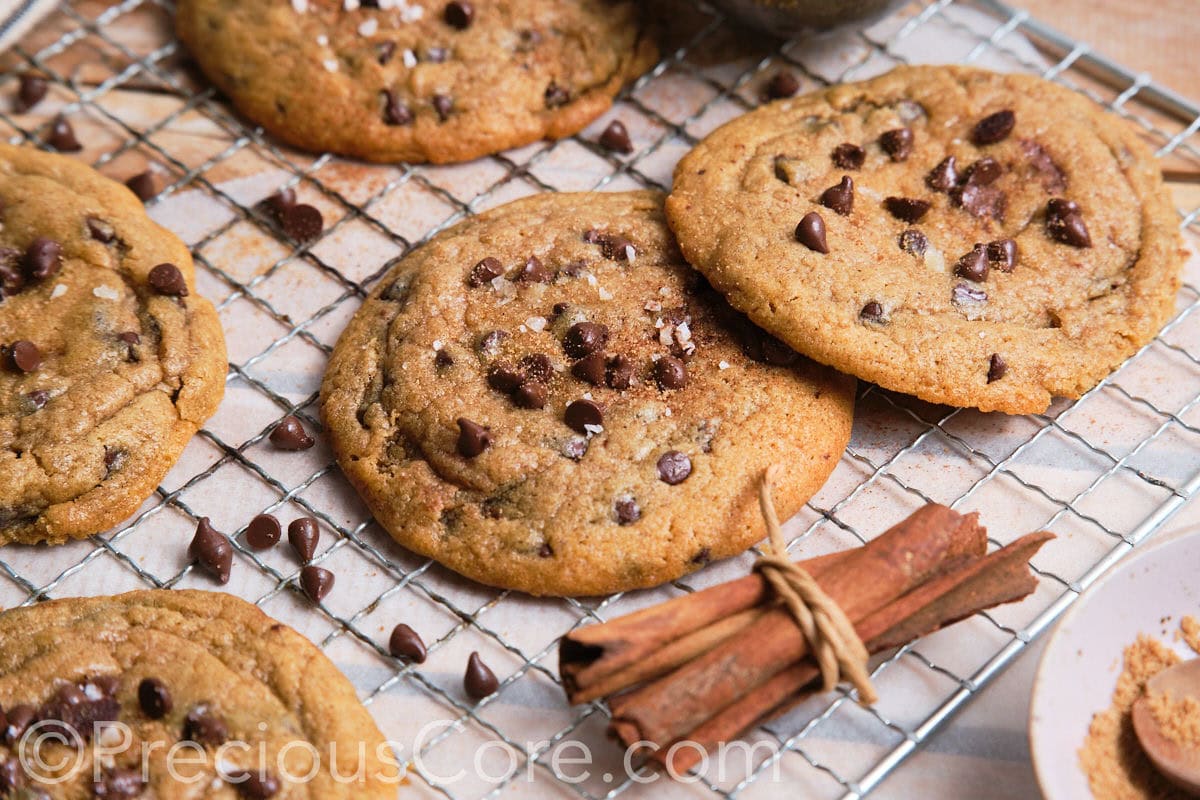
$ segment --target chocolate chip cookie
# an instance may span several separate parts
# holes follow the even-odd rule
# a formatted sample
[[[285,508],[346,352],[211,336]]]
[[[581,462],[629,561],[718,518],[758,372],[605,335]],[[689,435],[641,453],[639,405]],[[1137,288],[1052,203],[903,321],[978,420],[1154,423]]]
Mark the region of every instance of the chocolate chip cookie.
[[[831,473],[850,435],[854,381],[805,360],[734,313],[682,259],[663,219],[661,194],[642,192],[535,196],[494,209],[441,234],[397,265],[365,302],[335,347],[322,388],[322,413],[337,460],[380,522],[400,543],[480,582],[541,595],[589,595],[656,585],[747,548],[764,534],[755,491],[763,468],[776,462],[787,467],[778,498],[781,514],[793,514]]]
[[[291,145],[311,151],[331,151],[380,162],[458,162],[547,138],[556,139],[576,133],[608,108],[621,86],[653,65],[657,50],[643,23],[637,3],[626,0],[522,0],[516,3],[485,0],[344,2],[340,0],[182,0],[177,4],[177,32],[207,75],[245,115]]]
[[[200,796],[262,798],[395,798],[399,766],[348,679],[307,639],[238,598],[222,593],[159,590],[134,592],[113,597],[64,599],[6,611],[0,619],[0,795],[64,798],[93,797],[191,798]],[[76,746],[44,743],[40,753],[43,764],[65,763],[55,784],[45,779],[33,754],[38,737],[58,733]],[[24,744],[24,770],[18,757]]]
[[[128,517],[155,488],[199,426],[214,412],[223,393],[227,359],[217,315],[209,302],[195,294],[190,252],[178,238],[148,219],[141,203],[127,188],[66,157],[0,144],[0,477],[0,542],[60,542],[101,532]]]
[[[767,105],[719,128],[679,163],[666,212],[685,255],[737,309],[799,351],[866,380],[934,402],[1012,413],[1043,412],[1054,396],[1078,397],[1151,339],[1172,314],[1182,261],[1178,224],[1151,152],[1130,126],[1074,92],[1037,78],[958,67],[906,67],[877,78]]]

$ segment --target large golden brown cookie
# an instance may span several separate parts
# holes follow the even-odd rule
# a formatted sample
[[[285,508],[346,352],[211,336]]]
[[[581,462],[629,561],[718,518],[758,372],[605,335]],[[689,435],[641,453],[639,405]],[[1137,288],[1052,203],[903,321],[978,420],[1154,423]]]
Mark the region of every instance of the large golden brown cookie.
[[[679,163],[666,211],[685,255],[733,304],[766,329],[810,357],[884,386],[935,402],[1015,413],[1042,412],[1054,396],[1078,397],[1154,336],[1172,313],[1181,265],[1178,225],[1152,154],[1130,126],[1074,92],[1037,78],[956,67],[910,67],[873,79],[767,105],[716,130]]]
[[[196,294],[190,252],[178,238],[149,219],[140,202],[128,189],[66,157],[0,144],[0,390],[0,542],[58,542],[102,532],[129,516],[156,487],[196,430],[215,410],[223,393],[227,363],[220,325],[211,303]]]
[[[240,599],[220,592],[138,591],[113,597],[65,599],[0,613],[0,797],[18,787],[36,797],[189,798],[202,797],[283,799],[396,798],[398,764],[349,682],[325,656],[306,639]],[[39,736],[44,738],[40,764],[65,764],[61,772],[43,769],[34,755]],[[46,742],[56,732],[75,744],[69,748]]]
[[[741,552],[764,535],[755,490],[764,467],[778,462],[786,468],[778,496],[781,513],[793,514],[831,473],[850,435],[854,381],[805,360],[744,321],[683,262],[663,218],[659,193],[539,195],[489,211],[441,234],[400,263],[368,298],[336,345],[322,389],[323,417],[339,463],[384,527],[401,543],[479,581],[538,594],[582,596],[661,584],[719,558]]]
[[[487,0],[348,2],[341,0],[182,0],[177,7],[177,32],[205,72],[244,114],[283,140],[305,150],[338,152],[374,161],[457,162],[547,138],[559,138],[575,133],[607,109],[619,88],[652,65],[657,49],[645,32],[636,3],[625,0],[522,0],[516,3]]]

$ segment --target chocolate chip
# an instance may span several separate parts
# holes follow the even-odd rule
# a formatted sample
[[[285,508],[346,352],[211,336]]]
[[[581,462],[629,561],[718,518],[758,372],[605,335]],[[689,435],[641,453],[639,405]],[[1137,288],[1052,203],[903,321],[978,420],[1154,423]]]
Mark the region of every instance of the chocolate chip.
[[[25,252],[24,259],[24,266],[25,276],[32,281],[40,281],[55,275],[62,267],[62,246],[58,242],[45,237],[38,237],[30,244]]]
[[[46,405],[50,398],[49,393],[43,390],[36,390],[29,393],[25,396],[28,403],[32,408],[32,410],[39,410]],[[0,729],[2,729],[2,724],[0,724]]]
[[[861,168],[865,160],[865,150],[861,147],[852,143],[843,143],[834,148],[831,154],[831,159],[836,166],[842,169],[857,169]]]
[[[453,100],[448,95],[442,94],[435,94],[432,98],[431,102],[440,120],[444,122],[450,115],[453,108]]]
[[[601,352],[594,352],[576,362],[571,369],[572,375],[581,380],[597,386],[605,383],[607,368],[607,356]]]
[[[602,324],[585,321],[576,323],[569,328],[563,340],[563,349],[570,357],[578,359],[604,348],[609,338],[608,328]]]
[[[606,372],[606,382],[609,387],[618,391],[623,391],[628,389],[633,385],[635,369],[632,360],[622,355],[616,355],[609,361]]]
[[[292,239],[301,243],[311,241],[320,235],[324,226],[323,218],[319,210],[310,204],[296,204],[283,212],[280,221],[285,234]]]
[[[470,26],[473,21],[475,13],[473,5],[465,0],[453,0],[444,7],[443,18],[447,24],[459,30],[464,30]]]
[[[607,150],[624,154],[629,154],[633,152],[634,148],[627,130],[623,123],[618,120],[613,120],[602,132],[598,140],[599,144]]]
[[[236,786],[238,793],[249,800],[268,800],[280,791],[280,782],[276,777],[265,771],[259,772],[244,770],[240,770],[229,773],[228,781]]]
[[[393,657],[406,659],[416,663],[424,663],[427,656],[426,646],[420,636],[407,624],[401,623],[396,625],[391,634],[389,640],[388,650]]]
[[[585,399],[581,399],[572,402],[566,408],[564,414],[564,420],[569,427],[578,432],[584,434],[589,433],[588,427],[600,427],[603,423],[603,413],[601,408],[596,402]]]
[[[1057,195],[1065,190],[1067,186],[1066,176],[1055,162],[1049,153],[1037,142],[1029,139],[1023,139],[1021,143],[1021,149],[1034,173],[1045,191],[1053,195]]]
[[[987,377],[987,383],[992,383],[1004,377],[1007,371],[1007,365],[1003,358],[998,354],[995,353],[990,356]]]
[[[535,256],[532,255],[527,258],[525,263],[518,274],[517,280],[524,282],[539,283],[548,283],[554,280],[555,274],[553,270],[547,267]]]
[[[140,682],[138,689],[138,696],[139,704],[144,714],[151,719],[160,719],[171,711],[173,707],[173,701],[169,690],[164,682],[157,678],[147,677]]]
[[[928,173],[925,180],[929,187],[937,191],[948,192],[958,184],[958,176],[955,156],[951,156],[945,158]]]
[[[989,266],[984,245],[976,243],[972,250],[962,256],[956,264],[955,273],[959,277],[976,282],[986,281],[989,270]]]
[[[32,109],[46,96],[49,84],[47,79],[38,73],[25,72],[20,75],[18,93],[12,108],[18,113],[24,113]]]
[[[885,207],[893,217],[905,222],[914,223],[919,222],[931,208],[931,202],[924,200],[911,198],[888,196],[884,202]]]
[[[547,355],[540,353],[532,353],[524,356],[519,360],[518,365],[525,373],[529,379],[549,383],[554,374],[552,362]]]
[[[912,130],[906,127],[885,131],[879,138],[880,146],[889,156],[893,162],[902,162],[908,159],[912,149],[914,138]]]
[[[700,549],[691,559],[691,562],[695,564],[702,565],[709,563],[712,557],[710,548],[706,546]]]
[[[880,303],[876,301],[870,301],[864,305],[860,311],[860,319],[869,322],[883,322],[883,309]]]
[[[300,584],[306,595],[314,602],[319,602],[325,598],[332,589],[336,578],[333,573],[323,568],[309,565],[302,568],[300,575]]]
[[[383,92],[383,121],[390,126],[398,126],[407,125],[413,122],[414,116],[408,104],[394,91],[386,88]]]
[[[950,195],[953,202],[966,210],[975,217],[989,217],[1002,220],[1006,206],[1006,195],[996,187],[979,185],[975,183],[968,182],[963,185],[951,190]]]
[[[973,143],[980,146],[993,144],[1001,141],[1007,137],[1013,129],[1015,124],[1015,113],[1011,110],[1005,109],[986,116],[976,124],[972,132],[972,139]]]
[[[1080,207],[1073,201],[1060,198],[1053,198],[1047,204],[1046,225],[1048,234],[1057,241],[1079,248],[1086,248],[1091,247],[1090,235],[1083,219]]]
[[[278,449],[286,451],[299,451],[308,449],[314,445],[315,441],[305,430],[300,420],[295,415],[286,415],[272,431],[269,437],[270,442]]]
[[[394,56],[397,46],[395,42],[391,41],[384,41],[379,44],[377,50],[377,60],[380,65],[384,66],[388,64]]]
[[[599,245],[602,256],[609,260],[629,260],[637,254],[637,250],[631,240],[618,234],[605,233],[595,229],[590,229],[583,234],[583,240],[588,243]]]
[[[104,768],[93,781],[92,790],[92,797],[104,800],[128,800],[141,796],[146,788],[146,782],[140,769],[113,766]]]
[[[178,297],[184,297],[188,295],[189,291],[182,272],[174,264],[162,263],[151,269],[148,275],[148,282],[151,288],[159,295]]]
[[[794,232],[796,240],[811,250],[825,254],[829,253],[826,237],[826,230],[823,220],[817,212],[810,212],[801,219]]]
[[[73,128],[67,119],[60,115],[54,119],[44,141],[59,152],[76,152],[81,150],[82,146],[76,137]]]
[[[293,520],[288,527],[288,539],[289,543],[302,562],[309,562],[313,557],[319,543],[320,535],[319,526],[315,518],[305,516]]]
[[[692,467],[689,457],[680,451],[671,450],[664,453],[657,461],[657,469],[660,480],[670,485],[676,485],[683,482],[690,474]]]
[[[281,220],[286,211],[295,206],[297,201],[296,193],[294,187],[285,187],[264,199],[263,204],[268,211],[278,220]]]
[[[464,417],[460,417],[457,421],[460,430],[457,440],[457,450],[459,454],[467,458],[473,458],[479,455],[493,443],[493,437],[489,429],[474,422]]]
[[[800,90],[800,84],[794,73],[789,70],[781,69],[766,84],[766,95],[768,99],[774,100],[788,98],[793,96]]]
[[[503,268],[500,262],[494,257],[486,257],[474,265],[471,270],[467,282],[470,287],[478,287],[488,283],[503,274]]]
[[[525,373],[506,364],[497,364],[489,369],[486,378],[490,387],[504,393],[510,393],[516,390],[526,379]]]
[[[116,232],[112,225],[96,217],[88,217],[86,223],[89,234],[93,239],[102,243],[108,244],[114,241],[116,237]]]
[[[154,172],[147,170],[128,179],[125,184],[138,198],[144,202],[153,198],[157,195],[159,190],[157,177]]]
[[[628,498],[618,498],[614,503],[614,511],[618,524],[622,526],[632,524],[638,521],[641,516],[641,509],[635,499],[626,497]]]
[[[851,214],[854,197],[854,185],[852,179],[848,176],[844,176],[839,184],[828,188],[822,193],[819,199],[820,204],[843,216]]]
[[[25,773],[19,758],[15,757],[0,758],[0,797],[4,797],[10,800],[25,800],[24,796],[17,792],[25,787],[26,779]]]
[[[233,551],[230,542],[224,535],[213,528],[208,517],[200,517],[195,534],[189,546],[188,553],[189,557],[197,561],[199,565],[215,577],[221,585],[228,583],[231,571]]]
[[[40,351],[35,344],[27,340],[19,340],[4,348],[6,366],[12,371],[27,373],[37,370],[42,364],[42,357]]]
[[[280,540],[282,533],[280,522],[274,516],[267,514],[259,514],[251,521],[246,531],[245,540],[250,547],[256,550],[265,550],[271,548]]]
[[[480,353],[487,355],[493,355],[497,352],[503,341],[510,337],[507,331],[501,330],[492,330],[482,335],[477,342],[477,348]]]
[[[989,185],[999,178],[1003,172],[1001,164],[995,159],[991,157],[986,157],[976,161],[969,166],[962,176],[967,183],[979,186],[985,186]]]
[[[125,450],[115,447],[110,447],[106,445],[104,448],[104,455],[103,460],[106,470],[106,475],[119,470],[123,467],[128,458],[128,454]]]
[[[474,699],[481,699],[490,695],[497,691],[499,683],[494,673],[483,662],[477,652],[472,652],[469,658],[463,681],[464,688],[468,696]]]
[[[540,409],[544,407],[548,398],[548,390],[546,384],[536,381],[525,381],[512,394],[514,404],[521,408],[532,409]]]
[[[957,283],[952,290],[952,301],[958,305],[973,305],[986,302],[988,298],[986,291],[982,289],[976,288],[964,283]]]
[[[30,726],[34,723],[37,717],[37,711],[33,706],[26,704],[18,704],[9,709],[5,714],[6,724],[0,732],[0,738],[8,747],[13,748],[21,739]]]
[[[568,90],[553,82],[547,86],[544,95],[544,104],[547,109],[552,109],[561,107],[570,102],[570,95]]]
[[[1016,264],[1018,251],[1017,243],[1011,238],[989,242],[986,249],[988,261],[999,270],[1006,273],[1012,272]]]
[[[775,337],[764,335],[761,342],[761,361],[777,366],[788,366],[795,363],[799,359],[799,354]]]
[[[656,361],[654,367],[654,375],[659,386],[663,389],[679,389],[686,385],[688,378],[686,366],[680,359],[670,356],[663,356]]]
[[[541,558],[547,558],[552,557],[554,553],[552,545],[548,542],[544,542],[538,549],[538,556]]]
[[[217,748],[228,740],[228,729],[222,717],[215,712],[208,704],[198,704],[185,717],[182,732],[182,739],[203,746]]]
[[[118,341],[128,345],[139,345],[142,339],[138,333],[131,331],[127,331],[118,334],[117,337]]]
[[[573,438],[566,441],[562,446],[561,451],[562,455],[574,461],[580,461],[586,454],[589,447],[589,441],[585,438]]]

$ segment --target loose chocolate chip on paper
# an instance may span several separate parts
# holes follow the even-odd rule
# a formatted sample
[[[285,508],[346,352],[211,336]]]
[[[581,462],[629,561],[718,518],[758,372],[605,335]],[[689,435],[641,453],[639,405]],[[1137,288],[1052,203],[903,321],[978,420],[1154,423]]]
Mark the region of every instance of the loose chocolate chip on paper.
[[[182,272],[174,264],[162,263],[151,269],[148,275],[148,283],[155,293],[165,296],[178,297],[184,297],[188,295],[189,291]]]
[[[1007,364],[1000,355],[995,353],[990,356],[987,377],[987,383],[991,383],[1003,378],[1007,371]]]
[[[300,420],[295,415],[286,415],[272,431],[269,437],[270,443],[278,449],[291,452],[305,450],[312,447],[315,443],[315,439],[306,432]]]
[[[311,205],[301,203],[286,209],[281,216],[281,224],[286,235],[295,241],[303,243],[317,238],[322,232],[324,225],[323,217],[318,209]]]
[[[955,156],[950,155],[940,162],[926,175],[926,182],[929,187],[937,191],[948,192],[958,184],[958,175]]]
[[[160,719],[170,712],[174,706],[170,691],[163,681],[154,677],[147,677],[140,682],[138,689],[139,704],[144,714],[151,719]]]
[[[213,528],[208,517],[201,517],[188,551],[189,556],[196,561],[222,584],[228,583],[232,565],[232,546],[225,536]]]
[[[656,361],[654,367],[654,375],[659,386],[663,389],[677,389],[682,388],[687,384],[688,376],[687,369],[683,361],[672,356],[663,356]]]
[[[811,250],[824,254],[829,252],[826,237],[826,230],[823,220],[817,212],[809,212],[799,222],[794,233],[796,240]]]
[[[572,402],[566,408],[564,414],[564,421],[571,428],[581,434],[586,434],[590,432],[588,428],[596,428],[603,425],[603,412],[601,408],[596,402],[585,399],[581,399]]]
[[[276,517],[268,514],[259,514],[251,521],[247,528],[245,538],[247,545],[256,550],[265,550],[271,548],[280,540],[282,533],[281,525]]]
[[[955,274],[960,277],[976,282],[986,281],[989,270],[989,265],[984,245],[976,243],[972,250],[960,257],[956,265]]]
[[[18,113],[24,113],[32,109],[46,96],[49,84],[47,79],[42,75],[31,72],[23,72],[20,77],[17,96],[13,105],[14,110]]]
[[[855,144],[847,142],[835,147],[831,154],[831,159],[836,166],[842,169],[860,169],[865,161],[865,149]]]
[[[1015,113],[1011,110],[1005,109],[986,116],[977,123],[972,132],[972,142],[977,145],[990,145],[1001,141],[1009,135],[1015,126]]]
[[[82,146],[76,136],[72,126],[66,118],[60,115],[54,119],[44,141],[59,152],[76,152],[81,150]]]
[[[989,242],[986,251],[989,262],[998,269],[1006,273],[1012,272],[1016,264],[1018,251],[1017,243],[1011,238]]]
[[[913,223],[919,222],[930,209],[931,203],[925,200],[912,198],[889,196],[884,201],[885,207],[893,217],[902,221]]]
[[[908,159],[912,149],[914,138],[912,130],[906,127],[886,131],[881,135],[879,141],[881,147],[889,156],[893,162],[902,162]]]
[[[406,659],[418,663],[424,663],[427,656],[427,650],[425,644],[417,632],[407,624],[401,623],[396,625],[391,634],[389,640],[388,650],[393,657]]]
[[[495,257],[486,257],[474,265],[471,270],[467,282],[469,286],[476,288],[488,283],[503,274],[503,268],[500,262]]]
[[[657,461],[657,469],[660,480],[670,485],[676,485],[682,483],[690,474],[692,467],[690,459],[686,454],[676,450],[671,450],[664,453]]]
[[[6,364],[10,370],[23,373],[30,373],[35,371],[42,365],[43,361],[40,351],[35,344],[27,340],[18,340],[5,348]]]
[[[302,568],[300,576],[300,584],[306,595],[314,602],[319,602],[325,598],[333,588],[335,577],[333,573],[323,568],[309,565]]]
[[[308,562],[313,558],[318,545],[320,536],[318,523],[314,518],[306,516],[292,521],[288,527],[288,540],[292,548],[303,562]]]
[[[771,100],[785,99],[794,96],[799,90],[800,84],[794,73],[789,70],[781,69],[766,84],[766,97]]]
[[[138,198],[144,202],[153,198],[157,195],[159,190],[157,177],[154,172],[150,170],[146,170],[131,177],[124,183]]]
[[[23,263],[25,275],[30,281],[40,281],[55,275],[62,267],[62,245],[56,241],[45,237],[39,237],[33,240],[26,250]]]
[[[477,652],[471,652],[464,676],[463,686],[468,696],[477,700],[488,696],[496,692],[499,686],[498,680],[493,672],[482,660]]]
[[[459,30],[464,30],[470,26],[474,20],[475,12],[473,5],[465,0],[453,0],[445,6],[443,15],[445,22],[449,25]]]
[[[852,179],[848,176],[843,176],[839,184],[826,189],[820,196],[820,204],[844,216],[849,215],[853,209],[854,191],[854,185]]]
[[[624,154],[631,154],[634,149],[631,139],[625,126],[620,120],[614,120],[604,129],[599,138],[599,144],[607,150]]]
[[[294,187],[289,186],[281,189],[263,200],[263,205],[277,220],[281,221],[284,214],[288,210],[296,205],[297,199],[296,193]]]
[[[457,450],[462,457],[473,458],[479,455],[493,443],[493,437],[489,429],[461,416],[457,421],[460,430],[457,441]]]

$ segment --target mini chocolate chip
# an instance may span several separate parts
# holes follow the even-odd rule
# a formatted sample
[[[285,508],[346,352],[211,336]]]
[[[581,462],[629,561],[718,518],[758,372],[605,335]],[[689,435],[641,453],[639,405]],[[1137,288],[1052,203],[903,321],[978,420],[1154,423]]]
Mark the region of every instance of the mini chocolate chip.
[[[408,104],[394,91],[386,88],[383,92],[383,121],[390,126],[397,126],[408,125],[414,121],[414,116]]]
[[[1079,248],[1086,248],[1091,247],[1090,235],[1083,219],[1081,210],[1076,202],[1059,198],[1053,198],[1048,202],[1046,218],[1047,231],[1050,236],[1060,242]]]
[[[688,376],[686,367],[682,360],[671,356],[663,356],[656,361],[654,367],[654,374],[659,387],[665,389],[679,389],[686,385]]]
[[[474,422],[464,417],[460,417],[457,421],[460,430],[457,440],[457,450],[459,454],[467,458],[473,458],[479,455],[493,443],[493,437],[489,429]]]
[[[683,482],[690,474],[692,467],[689,457],[685,454],[676,450],[671,450],[664,453],[657,461],[657,469],[660,480],[670,485],[676,485]]]
[[[32,109],[46,96],[49,84],[47,79],[42,75],[31,72],[23,72],[20,77],[18,92],[13,107],[17,113],[24,113]]]
[[[1016,264],[1018,251],[1017,243],[1011,238],[989,242],[986,249],[988,261],[1002,272],[1008,273],[1012,272]]]
[[[987,186],[996,181],[1004,171],[1001,165],[995,158],[986,157],[976,161],[970,165],[964,173],[963,177],[967,183],[979,186]]]
[[[633,385],[635,369],[633,361],[623,355],[616,355],[609,361],[606,372],[606,382],[609,387],[618,391],[623,391],[628,389]]]
[[[629,154],[633,152],[634,148],[626,127],[620,120],[613,120],[602,132],[598,140],[599,144],[607,150],[624,154]]]
[[[453,365],[454,361],[453,357],[444,349],[435,350],[434,360],[434,365],[440,369],[443,369]]]
[[[958,175],[955,156],[951,155],[939,162],[927,175],[925,180],[928,186],[937,191],[948,192],[958,184]]]
[[[453,99],[447,95],[441,93],[433,95],[431,102],[440,120],[444,122],[450,115],[453,108]]]
[[[603,425],[603,413],[601,408],[596,402],[585,399],[581,399],[571,402],[566,408],[564,414],[564,421],[572,429],[583,434],[589,433],[588,427],[598,427]]]
[[[856,170],[861,168],[865,160],[865,150],[861,147],[852,143],[843,143],[834,148],[831,154],[831,159],[836,166],[842,169],[852,169]]]
[[[712,557],[710,548],[706,546],[703,547],[692,557],[691,562],[695,564],[702,565],[709,563]]]
[[[614,511],[618,524],[623,526],[635,523],[641,518],[641,509],[637,502],[632,498],[619,498],[614,503]]]
[[[552,308],[552,315],[555,317],[559,317],[571,308],[570,304],[566,302],[557,302]]]
[[[302,568],[300,575],[300,585],[307,596],[314,602],[319,602],[326,597],[333,587],[336,578],[333,573],[323,568],[309,565]]]
[[[99,775],[94,778],[92,786],[92,797],[102,800],[130,800],[142,795],[146,787],[146,782],[141,770],[133,768],[126,768],[113,766],[104,768]]]
[[[491,388],[504,393],[510,393],[516,390],[526,379],[525,373],[506,364],[499,364],[492,366],[487,372],[487,382]]]
[[[800,90],[800,84],[794,73],[786,69],[780,69],[768,82],[766,86],[766,95],[768,99],[773,100],[789,98],[795,95]]]
[[[157,195],[159,190],[157,177],[154,172],[150,170],[146,170],[128,179],[125,184],[138,198],[144,202],[153,198]]]
[[[425,644],[417,632],[407,624],[401,623],[396,625],[391,634],[389,640],[388,650],[393,657],[406,659],[416,663],[424,663],[427,656],[427,650]]]
[[[151,719],[160,719],[171,711],[173,707],[173,701],[169,690],[164,682],[157,678],[147,677],[140,682],[138,689],[138,700],[143,713]]]
[[[503,268],[500,262],[494,257],[486,257],[474,265],[469,274],[467,281],[468,285],[472,287],[478,287],[488,283],[503,274]]]
[[[554,374],[552,362],[547,355],[540,353],[532,353],[524,356],[519,360],[518,365],[525,373],[529,379],[549,383]]]
[[[568,440],[562,445],[561,452],[564,456],[574,461],[580,461],[586,454],[589,447],[589,441],[585,438],[573,438]]]
[[[538,550],[538,556],[541,558],[547,558],[552,557],[554,553],[552,545],[548,542],[543,542]]]
[[[160,295],[178,297],[184,297],[188,295],[188,288],[182,272],[174,264],[162,263],[151,269],[148,275],[148,282],[153,290]]]
[[[572,374],[577,378],[593,385],[601,385],[605,383],[607,368],[607,356],[601,352],[594,352],[575,362],[571,369]]]
[[[294,452],[309,449],[315,444],[315,439],[306,432],[299,418],[293,415],[286,415],[278,424],[269,435],[269,439],[272,445],[281,450]]]
[[[544,94],[544,104],[547,109],[552,109],[561,107],[567,104],[570,100],[570,95],[568,90],[551,81],[547,87]]]
[[[870,322],[883,322],[883,309],[880,303],[876,301],[870,301],[863,306],[859,315],[862,320]]]
[[[885,199],[884,204],[886,208],[892,216],[902,221],[913,223],[919,222],[931,208],[931,202],[920,199],[889,196]]]
[[[823,220],[817,212],[809,212],[801,220],[797,226],[794,233],[796,240],[811,250],[825,254],[829,253],[826,237],[826,230]]]
[[[569,328],[563,340],[564,351],[573,358],[578,359],[604,348],[609,338],[609,331],[605,325],[587,321],[576,323]]]
[[[45,237],[38,237],[30,244],[25,252],[23,263],[25,275],[30,281],[40,281],[55,275],[62,267],[62,247],[60,243]]]
[[[76,137],[73,128],[67,119],[60,115],[53,120],[46,138],[45,142],[60,152],[76,152],[81,150],[82,146]]]
[[[284,211],[280,221],[285,234],[294,240],[301,243],[310,241],[318,237],[322,232],[324,225],[324,220],[319,210],[312,205],[300,203],[293,206]]]
[[[313,557],[319,544],[320,534],[319,525],[315,518],[305,516],[293,520],[288,527],[288,539],[289,543],[302,562],[309,562]]]
[[[199,704],[189,711],[184,720],[182,732],[182,739],[204,746],[216,748],[228,741],[228,729],[222,717],[215,712],[208,704]]]
[[[986,302],[988,298],[987,292],[980,288],[976,288],[964,283],[957,283],[952,290],[952,301],[958,305],[972,305]]]
[[[394,41],[382,41],[377,48],[377,60],[380,65],[384,66],[388,64],[394,56],[397,46]]]
[[[521,408],[532,409],[540,409],[544,407],[548,398],[548,390],[546,384],[536,381],[525,381],[512,394],[514,404]]]
[[[296,205],[297,199],[295,189],[289,186],[281,189],[263,200],[263,205],[277,220],[281,220],[286,211]]]
[[[112,225],[107,222],[96,217],[88,217],[86,223],[89,234],[93,239],[102,243],[108,244],[114,241],[116,237],[116,232]]]
[[[463,681],[464,688],[468,696],[474,699],[481,699],[490,695],[497,691],[499,683],[495,675],[480,658],[478,652],[471,652]]]
[[[233,551],[230,542],[224,535],[213,528],[208,517],[200,517],[195,534],[189,546],[188,555],[199,563],[201,567],[217,578],[220,584],[228,583],[231,571]]]
[[[880,146],[889,156],[893,162],[903,162],[908,158],[912,150],[914,138],[912,130],[906,127],[885,131],[879,138]]]
[[[820,204],[843,216],[851,214],[854,197],[854,185],[852,179],[848,176],[843,176],[839,184],[828,188],[822,193],[819,199]]]
[[[473,21],[475,13],[473,5],[465,0],[453,0],[445,6],[443,16],[446,23],[459,30],[464,30],[470,26]]]
[[[35,344],[27,340],[18,340],[5,348],[6,364],[10,370],[28,374],[38,369],[42,364],[42,357],[40,351]]]
[[[974,282],[981,282],[986,281],[989,270],[989,266],[985,248],[981,243],[973,246],[972,250],[962,256],[956,263],[955,275]]]
[[[280,789],[280,783],[278,779],[266,771],[259,772],[244,770],[240,770],[229,773],[228,781],[235,785],[239,794],[249,800],[268,800],[276,795]]]
[[[535,256],[532,255],[527,258],[525,263],[518,274],[517,280],[524,282],[539,283],[548,283],[554,280],[555,274],[553,270],[547,267]]]
[[[999,354],[994,353],[990,356],[987,377],[987,383],[992,383],[1004,377],[1007,371],[1007,364]]]
[[[128,453],[123,449],[114,447],[104,446],[104,463],[106,470],[106,475],[123,468],[128,458]]]
[[[253,519],[247,528],[245,538],[247,545],[256,550],[265,550],[271,548],[280,540],[282,533],[281,525],[275,516],[267,514],[260,514]]]
[[[488,355],[494,354],[499,348],[503,341],[507,339],[510,335],[507,331],[501,330],[493,330],[487,332],[480,337],[477,344],[478,352]]]
[[[1015,113],[1011,110],[1005,109],[986,116],[976,124],[972,132],[972,142],[977,145],[990,145],[1001,141],[1007,137],[1013,129],[1015,124]]]

